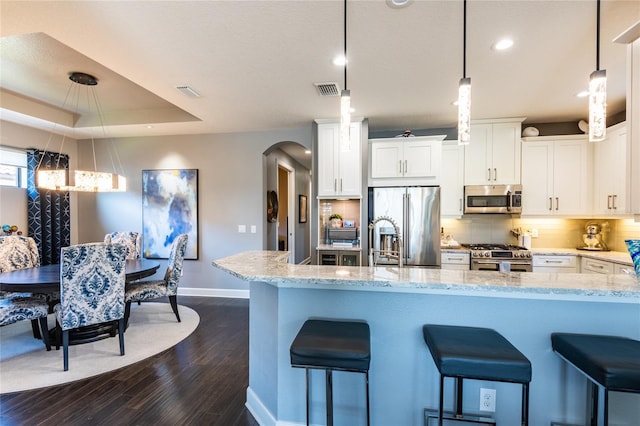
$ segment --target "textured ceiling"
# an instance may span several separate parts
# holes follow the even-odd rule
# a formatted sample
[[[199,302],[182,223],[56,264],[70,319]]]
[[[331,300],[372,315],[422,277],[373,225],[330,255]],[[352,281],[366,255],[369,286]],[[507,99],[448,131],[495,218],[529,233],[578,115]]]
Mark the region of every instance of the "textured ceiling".
[[[140,1],[136,2],[92,1],[49,2],[0,1],[2,118],[38,126],[57,119],[69,85],[68,72],[81,71],[96,75],[100,81],[98,89],[108,136],[123,136],[238,132],[306,126],[315,118],[338,118],[339,101],[336,97],[320,97],[313,83],[335,82],[344,87],[343,70],[331,62],[343,49],[343,2],[330,0],[268,1]],[[587,88],[589,75],[595,68],[596,1],[529,0],[511,1],[469,0],[467,24],[467,74],[472,80],[472,118],[526,117],[526,123],[586,120],[587,100],[574,95]],[[462,75],[462,1],[411,0],[405,8],[392,7],[384,0],[353,0],[348,2],[348,83],[356,116],[368,117],[371,130],[455,127],[457,84]],[[625,109],[626,47],[611,40],[640,19],[640,1],[603,0],[600,67],[607,70],[609,115]],[[99,137],[103,130],[85,111],[74,112],[73,122]],[[493,43],[503,35],[515,39],[515,46],[505,53],[490,49]],[[202,94],[200,98],[188,98],[174,87],[187,84]]]

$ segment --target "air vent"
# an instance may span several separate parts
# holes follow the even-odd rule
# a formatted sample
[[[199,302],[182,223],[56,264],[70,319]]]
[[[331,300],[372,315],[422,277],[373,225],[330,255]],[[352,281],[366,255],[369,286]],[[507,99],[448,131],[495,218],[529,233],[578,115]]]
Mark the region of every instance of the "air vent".
[[[201,95],[196,91],[194,89],[187,85],[183,85],[181,86],[177,86],[176,89],[177,89],[184,94],[190,97],[201,97]]]
[[[340,89],[337,83],[333,82],[329,82],[325,83],[314,83],[321,97],[322,96],[340,96]]]

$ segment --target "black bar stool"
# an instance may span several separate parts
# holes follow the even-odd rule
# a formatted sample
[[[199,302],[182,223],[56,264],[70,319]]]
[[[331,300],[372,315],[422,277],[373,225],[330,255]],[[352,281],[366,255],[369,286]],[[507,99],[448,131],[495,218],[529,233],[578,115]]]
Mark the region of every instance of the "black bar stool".
[[[306,378],[306,421],[309,426],[309,369],[316,369],[325,370],[326,380],[326,402],[327,426],[333,426],[332,370],[365,373],[366,384],[367,425],[370,425],[369,388],[370,344],[370,332],[368,324],[364,322],[352,321],[320,320],[314,319],[305,322],[291,344],[290,353],[292,367],[305,368]]]
[[[459,326],[435,325],[428,324],[423,326],[423,335],[440,375],[440,382],[438,416],[438,425],[442,426],[444,417],[450,420],[466,420],[462,410],[463,392],[463,379],[470,379],[517,383],[522,384],[521,425],[528,426],[529,408],[529,384],[531,380],[531,365],[529,360],[506,339],[494,330],[486,328]],[[443,411],[444,401],[443,390],[445,377],[456,378],[456,402],[455,415],[445,415]]]
[[[603,411],[604,425],[608,425],[608,392],[613,391],[635,393],[640,393],[640,342],[629,338],[613,336],[566,333],[552,333],[551,337],[552,347],[557,354],[580,371],[589,379],[591,411],[590,426],[598,425],[598,404],[600,386],[604,389],[604,407]]]

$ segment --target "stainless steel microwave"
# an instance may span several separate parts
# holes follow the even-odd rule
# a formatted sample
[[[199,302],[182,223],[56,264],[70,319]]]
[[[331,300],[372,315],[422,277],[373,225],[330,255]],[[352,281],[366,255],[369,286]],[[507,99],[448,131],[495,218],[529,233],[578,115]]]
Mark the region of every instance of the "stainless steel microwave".
[[[487,213],[520,214],[522,211],[522,185],[473,185],[464,187],[464,214],[479,213]]]

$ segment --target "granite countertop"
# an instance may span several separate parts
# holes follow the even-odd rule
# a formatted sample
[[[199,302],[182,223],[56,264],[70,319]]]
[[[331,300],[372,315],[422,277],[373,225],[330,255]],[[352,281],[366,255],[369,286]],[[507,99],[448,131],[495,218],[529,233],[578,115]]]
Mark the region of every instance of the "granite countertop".
[[[616,275],[584,274],[529,273],[449,270],[417,268],[400,268],[387,266],[367,267],[353,267],[318,265],[294,265],[286,263],[286,252],[264,251],[248,251],[212,261],[213,265],[241,279],[252,282],[264,282],[280,288],[303,288],[424,293],[490,297],[534,298],[568,300],[612,301],[622,303],[640,303],[640,278],[633,275],[621,274]]]

